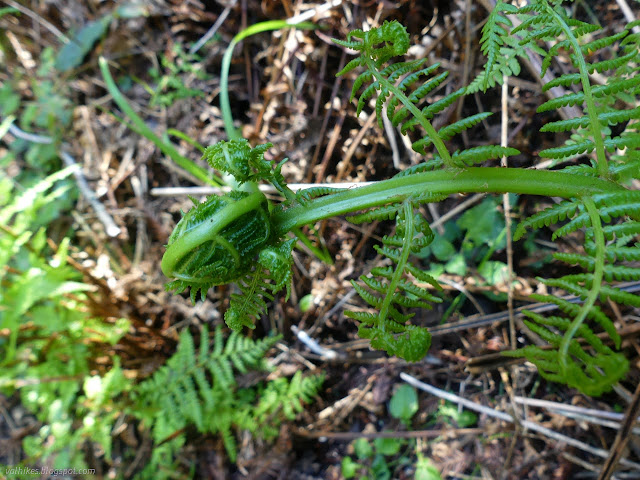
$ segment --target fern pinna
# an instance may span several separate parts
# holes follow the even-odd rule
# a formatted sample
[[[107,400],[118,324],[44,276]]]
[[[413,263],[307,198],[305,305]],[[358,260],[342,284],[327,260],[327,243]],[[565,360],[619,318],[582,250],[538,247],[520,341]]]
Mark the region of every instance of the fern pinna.
[[[195,348],[193,338],[187,329],[181,333],[177,351],[153,376],[139,385],[135,392],[136,408],[134,414],[152,425],[153,440],[158,447],[154,449],[152,463],[167,463],[175,451],[181,447],[184,441],[184,430],[192,424],[201,433],[220,433],[230,458],[235,461],[237,450],[233,428],[247,429],[265,438],[276,436],[279,419],[283,416],[291,419],[302,409],[302,402],[309,402],[316,394],[323,380],[323,376],[303,377],[299,371],[289,382],[285,377],[269,382],[257,391],[250,388],[237,388],[235,377],[250,370],[267,370],[268,366],[264,358],[266,353],[281,337],[270,337],[256,341],[234,332],[225,340],[220,328],[216,329],[212,349],[207,328],[203,327],[200,337],[199,350]],[[252,400],[257,392],[259,399],[255,404]]]
[[[424,273],[410,257],[433,240],[433,234],[420,212],[421,204],[438,201],[457,193],[513,193],[563,198],[564,201],[523,221],[515,234],[518,239],[529,229],[554,226],[556,239],[582,230],[585,240],[583,254],[558,254],[555,259],[583,268],[585,272],[542,282],[580,297],[580,305],[562,303],[552,296],[537,299],[556,303],[563,315],[546,318],[529,313],[528,325],[551,345],[548,350],[529,346],[515,353],[533,361],[545,377],[571,385],[589,394],[601,394],[622,378],[628,367],[614,323],[597,303],[609,300],[637,307],[640,297],[622,291],[614,282],[639,278],[635,263],[640,255],[634,240],[640,229],[638,193],[628,189],[629,180],[639,176],[640,159],[638,54],[640,41],[631,24],[623,31],[607,37],[597,37],[599,27],[569,18],[560,1],[536,0],[521,9],[499,2],[482,32],[482,50],[488,57],[485,70],[472,84],[470,91],[484,89],[519,71],[516,58],[528,50],[544,53],[541,77],[560,53],[566,54],[576,69],[542,85],[545,91],[560,85],[570,92],[541,104],[539,111],[546,112],[570,105],[585,110],[582,116],[546,123],[542,133],[572,132],[566,144],[539,152],[557,164],[573,160],[573,164],[553,170],[480,166],[488,161],[520,153],[511,147],[488,145],[451,152],[447,145],[450,139],[487,118],[487,113],[471,115],[436,130],[432,120],[469,91],[460,89],[431,102],[429,98],[448,75],[423,59],[406,61],[396,58],[405,55],[411,41],[405,27],[394,21],[368,31],[357,30],[336,43],[359,53],[338,75],[359,71],[352,90],[358,113],[371,102],[381,125],[384,113],[401,134],[410,136],[414,147],[426,160],[387,180],[348,190],[322,189],[303,195],[288,190],[278,166],[264,160],[265,146],[252,149],[245,140],[221,142],[205,155],[212,165],[248,183],[246,191],[206,201],[187,213],[170,240],[162,265],[164,273],[175,280],[169,286],[181,290],[187,287],[205,292],[208,286],[235,281],[243,294],[232,296],[228,323],[235,328],[252,324],[276,291],[290,283],[291,252],[295,242],[288,232],[299,232],[299,228],[336,215],[350,215],[350,221],[396,220],[395,234],[385,237],[377,251],[387,259],[387,266],[375,268],[353,285],[373,311],[346,313],[360,322],[359,335],[371,340],[371,345],[411,361],[423,357],[431,342],[427,327],[409,324],[412,308],[425,308],[437,299],[438,282]],[[268,180],[281,192],[285,200],[274,206],[250,182]],[[247,233],[254,227],[258,233],[255,242],[246,240],[235,247],[232,232],[241,232],[246,223]],[[589,74],[609,75],[606,84],[594,85]]]

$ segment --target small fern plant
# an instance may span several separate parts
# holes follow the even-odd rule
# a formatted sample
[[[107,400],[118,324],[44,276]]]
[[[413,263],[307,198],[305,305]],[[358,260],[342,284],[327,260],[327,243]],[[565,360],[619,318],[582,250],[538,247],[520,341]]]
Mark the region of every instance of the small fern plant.
[[[233,296],[225,319],[232,328],[251,327],[275,292],[290,285],[291,252],[295,239],[286,236],[298,228],[332,216],[345,215],[354,223],[395,219],[395,234],[384,237],[377,251],[389,260],[388,266],[374,269],[353,286],[375,312],[346,312],[360,323],[359,334],[371,340],[371,346],[414,362],[424,357],[431,343],[427,327],[410,324],[411,309],[424,308],[437,301],[438,282],[422,271],[411,257],[435,238],[419,206],[458,193],[514,193],[563,198],[564,202],[536,214],[518,225],[516,240],[528,230],[560,224],[553,239],[581,230],[586,238],[583,253],[555,255],[557,260],[582,267],[585,272],[542,282],[577,295],[582,303],[569,304],[549,295],[535,299],[556,302],[563,316],[548,317],[528,313],[528,326],[549,343],[550,348],[528,347],[511,354],[525,356],[539,367],[541,375],[597,396],[622,378],[628,368],[614,324],[597,302],[610,301],[640,307],[640,298],[615,286],[616,281],[640,279],[640,270],[632,264],[640,258],[640,248],[633,240],[640,231],[640,192],[628,189],[629,180],[640,176],[640,111],[635,105],[640,88],[638,34],[631,33],[634,23],[618,34],[587,41],[601,28],[568,17],[560,1],[536,0],[523,9],[499,2],[485,26],[481,47],[488,57],[485,70],[470,90],[485,89],[501,81],[504,74],[518,74],[517,58],[527,47],[544,54],[541,78],[560,52],[567,54],[575,70],[543,85],[544,90],[560,85],[572,91],[539,106],[540,113],[571,105],[585,111],[579,117],[547,123],[542,132],[573,132],[566,144],[539,152],[541,156],[559,161],[580,160],[555,171],[485,166],[489,161],[519,153],[515,148],[493,145],[450,151],[448,145],[453,137],[483,121],[490,113],[473,114],[436,130],[432,120],[468,92],[463,88],[430,102],[429,96],[448,76],[438,65],[426,65],[425,59],[402,61],[411,41],[405,28],[395,20],[368,31],[357,30],[335,43],[359,53],[338,75],[360,71],[354,82],[351,98],[357,98],[358,114],[372,101],[380,126],[385,113],[393,125],[410,138],[415,151],[425,155],[425,161],[386,180],[347,190],[319,188],[295,194],[287,188],[279,169],[263,158],[270,144],[251,148],[246,140],[223,141],[205,151],[205,157],[212,166],[247,184],[245,190],[209,199],[187,212],[170,238],[161,268],[173,280],[168,287],[180,291],[190,287],[192,297],[214,285],[237,282],[243,295]],[[275,206],[254,188],[256,181],[270,181],[282,194],[285,200]],[[589,74],[595,71],[609,76],[605,85],[594,85]],[[514,14],[525,20],[513,29]],[[597,53],[606,60],[589,62]],[[605,342],[596,332],[605,333]]]
[[[321,387],[323,375],[303,377],[299,371],[291,380],[281,378],[267,382],[265,387],[238,388],[235,376],[252,371],[269,370],[265,358],[267,351],[281,338],[276,336],[255,341],[234,331],[225,341],[221,327],[216,330],[211,348],[207,327],[203,327],[198,350],[187,328],[181,334],[176,353],[157,371],[135,389],[133,414],[151,429],[155,447],[152,452],[151,467],[170,464],[174,454],[184,445],[186,428],[193,426],[198,432],[220,434],[224,445],[232,461],[236,460],[237,450],[234,428],[244,429],[268,439],[276,435],[278,426],[283,418],[293,419],[302,409],[303,403],[311,401]],[[255,397],[259,398],[257,402],[251,401]]]

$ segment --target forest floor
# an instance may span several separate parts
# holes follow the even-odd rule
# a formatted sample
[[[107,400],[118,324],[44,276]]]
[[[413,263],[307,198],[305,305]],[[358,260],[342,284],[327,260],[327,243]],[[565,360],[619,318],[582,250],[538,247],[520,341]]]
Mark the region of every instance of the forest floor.
[[[110,97],[97,62],[104,55],[124,96],[155,134],[176,144],[180,154],[207,168],[196,145],[208,146],[226,138],[219,102],[221,61],[231,39],[245,28],[262,21],[284,19],[315,9],[316,30],[287,29],[253,35],[240,43],[233,53],[228,87],[235,124],[253,145],[271,142],[270,158],[277,162],[289,158],[282,171],[290,183],[360,182],[382,180],[422,160],[398,136],[379,129],[368,106],[359,118],[349,97],[354,76],[335,77],[351,56],[329,40],[344,39],[350,30],[397,19],[407,27],[412,40],[411,56],[426,57],[451,72],[442,90],[450,93],[470,82],[481,70],[484,60],[478,44],[490,1],[403,0],[318,3],[262,0],[158,0],[144,3],[144,15],[115,19],[77,65],[54,78],[53,91],[72,115],[69,128],[59,137],[120,232],[111,237],[104,222],[81,193],[72,213],[57,221],[59,234],[49,233],[55,242],[73,230],[73,255],[87,282],[99,288],[93,314],[107,318],[128,318],[133,326],[117,349],[123,367],[145,379],[173,354],[181,329],[221,325],[231,290],[228,286],[211,290],[205,300],[192,305],[187,293],[176,295],[165,291],[160,262],[171,231],[190,202],[191,187],[203,185],[161,152],[154,143],[125,125],[127,118]],[[453,196],[427,210],[435,230],[451,239],[439,255],[423,258],[424,266],[442,272],[445,301],[429,311],[418,311],[413,321],[433,328],[433,343],[428,358],[415,364],[389,358],[356,337],[357,323],[343,315],[344,309],[365,307],[350,282],[380,262],[373,247],[392,227],[390,221],[356,227],[340,217],[316,225],[316,231],[335,262],[329,266],[304,250],[296,250],[291,298],[277,297],[250,336],[258,338],[276,330],[284,336],[270,356],[274,369],[270,376],[323,373],[327,376],[319,395],[294,421],[283,424],[276,442],[265,442],[241,434],[237,464],[229,462],[220,438],[189,432],[182,464],[195,466],[195,478],[232,479],[341,479],[353,461],[355,478],[432,479],[595,479],[604,459],[592,450],[610,452],[617,432],[593,411],[620,413],[633,398],[639,372],[635,365],[640,349],[632,333],[623,344],[633,369],[613,392],[595,399],[541,378],[532,364],[508,360],[495,353],[512,347],[504,278],[479,269],[486,256],[496,268],[506,265],[507,252],[499,236],[505,226],[501,197]],[[36,73],[47,49],[60,50],[67,34],[114,11],[112,1],[4,1],[6,6],[24,9],[21,15],[0,17],[3,38],[17,54],[0,67],[0,83],[15,82],[25,102],[43,101],[27,79]],[[534,115],[544,96],[534,74],[523,64],[523,74],[508,87],[509,144],[523,152],[510,160],[517,166],[532,166],[550,138],[537,134],[542,123],[552,118]],[[515,308],[530,304],[526,296],[540,288],[535,276],[552,276],[558,268],[549,257],[555,249],[570,251],[581,242],[576,236],[551,244],[551,232],[514,244]],[[418,405],[405,422],[392,412],[391,397],[402,404],[407,375],[480,405],[530,421],[556,433],[556,437],[448,402],[418,389]],[[453,105],[437,122],[447,122],[482,110],[497,113],[460,139],[462,147],[500,142],[500,89],[495,88]],[[623,28],[624,15],[615,1],[572,3],[577,13],[603,25],[610,34]],[[514,222],[542,207],[534,197],[513,198]],[[634,436],[621,456],[628,462],[640,463],[640,444]],[[335,357],[312,352],[298,333],[304,331]],[[621,328],[638,320],[637,311],[615,311]],[[193,54],[188,53],[215,23],[215,35]],[[363,436],[379,455],[360,458]],[[6,412],[22,408],[16,396],[2,400]],[[517,341],[528,341],[520,316],[515,323]],[[620,478],[640,478],[640,471],[624,465]],[[116,435],[120,448],[143,448]],[[574,439],[593,448],[590,452],[565,440]],[[15,81],[17,69],[27,75]],[[163,189],[184,186],[178,193]],[[629,2],[638,16],[638,2]]]

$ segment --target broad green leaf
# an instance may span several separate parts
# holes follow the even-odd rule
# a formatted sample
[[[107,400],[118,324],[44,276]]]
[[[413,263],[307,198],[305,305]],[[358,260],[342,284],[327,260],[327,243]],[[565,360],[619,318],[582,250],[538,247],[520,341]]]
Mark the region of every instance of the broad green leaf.
[[[418,399],[416,389],[407,384],[401,384],[393,395],[390,402],[389,407],[390,413],[392,417],[402,420],[405,423],[409,423],[410,419],[418,410]]]
[[[355,440],[353,445],[357,457],[361,460],[369,458],[373,455],[373,449],[370,443],[367,439],[363,438],[358,438],[360,439]]]
[[[108,14],[97,20],[90,22],[85,26],[75,35],[70,40],[59,52],[56,57],[55,64],[56,69],[64,72],[79,66],[86,55],[93,47],[98,40],[105,34],[113,18],[113,14]]]
[[[506,264],[502,262],[498,261],[487,261],[478,267],[478,271],[487,282],[490,285],[494,285],[498,284],[503,283],[508,279],[508,268]]]
[[[341,468],[342,474],[345,479],[355,478],[357,472],[362,466],[354,461],[351,457],[347,456],[342,459]]]
[[[416,464],[416,471],[415,475],[414,480],[442,480],[440,473],[436,467],[432,463],[430,459],[418,453],[418,460]]]
[[[401,448],[402,442],[400,439],[392,438],[376,438],[374,441],[375,448],[378,453],[389,456],[397,454]]]

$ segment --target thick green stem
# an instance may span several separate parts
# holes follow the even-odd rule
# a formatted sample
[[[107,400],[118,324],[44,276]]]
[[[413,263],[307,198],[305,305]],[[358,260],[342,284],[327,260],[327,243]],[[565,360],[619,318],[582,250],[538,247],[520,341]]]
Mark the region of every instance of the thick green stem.
[[[608,178],[608,164],[605,152],[604,144],[604,140],[602,136],[601,126],[591,88],[587,66],[578,41],[570,28],[563,19],[551,6],[547,6],[547,10],[555,17],[558,23],[562,28],[574,52],[574,57],[577,63],[580,75],[582,87],[585,98],[586,109],[590,122],[590,128],[593,138],[595,146],[598,175],[602,178]]]
[[[553,171],[529,170],[506,168],[471,167],[464,170],[447,169],[394,178],[373,184],[318,198],[276,213],[272,217],[275,236],[283,236],[296,227],[316,222],[323,219],[346,214],[372,207],[403,201],[407,198],[426,192],[437,194],[476,193],[513,193],[538,195],[552,197],[572,198],[600,193],[624,190],[621,186],[607,180]]]

